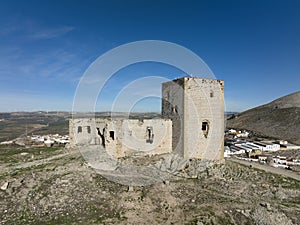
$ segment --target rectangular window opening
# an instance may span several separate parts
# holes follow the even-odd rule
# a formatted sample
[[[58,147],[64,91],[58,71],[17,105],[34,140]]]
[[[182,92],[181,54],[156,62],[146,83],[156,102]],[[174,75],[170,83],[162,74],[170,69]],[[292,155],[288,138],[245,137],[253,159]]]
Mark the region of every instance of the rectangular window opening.
[[[203,131],[207,131],[208,129],[208,123],[206,122],[202,122],[202,129]]]
[[[205,138],[209,137],[208,136],[209,128],[209,122],[207,121],[203,121],[202,124],[202,131]]]
[[[153,142],[154,135],[153,132],[153,127],[147,127],[146,133],[147,131],[147,136],[146,143],[148,143],[152,144]]]
[[[115,140],[115,136],[114,131],[109,131],[109,135],[112,140]]]
[[[77,131],[78,133],[82,133],[82,127],[80,126],[78,126],[78,130]]]

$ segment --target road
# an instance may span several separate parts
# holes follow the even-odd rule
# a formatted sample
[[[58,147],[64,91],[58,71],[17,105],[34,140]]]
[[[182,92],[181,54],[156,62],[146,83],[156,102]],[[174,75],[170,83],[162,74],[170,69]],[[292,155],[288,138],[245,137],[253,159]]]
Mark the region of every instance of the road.
[[[257,162],[241,160],[236,158],[226,158],[226,160],[236,162],[247,166],[251,166],[254,168],[256,168],[268,172],[281,175],[283,176],[292,178],[296,180],[300,181],[300,175],[299,173],[284,169],[273,167],[265,164],[261,164]]]

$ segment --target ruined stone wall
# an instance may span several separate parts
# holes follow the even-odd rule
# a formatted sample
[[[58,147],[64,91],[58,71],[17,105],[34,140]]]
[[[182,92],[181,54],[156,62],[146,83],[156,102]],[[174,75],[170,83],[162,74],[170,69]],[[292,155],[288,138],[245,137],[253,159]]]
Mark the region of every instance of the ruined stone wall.
[[[159,154],[168,153],[172,152],[172,121],[163,119],[154,119],[152,120],[142,120],[144,121],[136,120],[124,120],[123,123],[122,129],[124,133],[121,137],[123,138],[122,142],[123,152],[133,153],[136,151],[140,152],[141,151],[151,155],[154,154]]]
[[[172,120],[172,144],[173,152],[183,157],[183,138],[184,134],[183,130],[184,126],[183,127],[184,119],[183,115],[184,113],[184,83],[182,79],[178,79],[173,81],[167,82],[162,84],[162,118],[168,118]]]
[[[95,121],[95,119],[88,118],[84,118],[80,119],[81,118],[77,119],[70,119],[69,122],[69,128],[70,144],[71,146],[80,145],[84,145],[88,144],[95,145],[99,145],[100,143],[100,137],[98,136]]]
[[[146,120],[106,119],[88,119],[76,119],[70,120],[70,135],[71,145],[100,145],[106,149],[107,153],[114,157],[122,157],[133,154],[142,154],[149,155],[169,153],[172,151],[172,124],[171,120],[161,119]]]

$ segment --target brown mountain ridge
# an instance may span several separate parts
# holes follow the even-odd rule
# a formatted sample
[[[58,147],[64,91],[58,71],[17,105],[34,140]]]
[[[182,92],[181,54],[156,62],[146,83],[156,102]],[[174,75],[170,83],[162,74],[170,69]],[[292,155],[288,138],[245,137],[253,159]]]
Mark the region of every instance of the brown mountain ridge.
[[[296,144],[300,144],[300,91],[299,91],[277,99],[269,103],[246,111],[232,116],[227,119],[227,127],[239,129],[244,129],[253,131],[269,137],[286,140]]]

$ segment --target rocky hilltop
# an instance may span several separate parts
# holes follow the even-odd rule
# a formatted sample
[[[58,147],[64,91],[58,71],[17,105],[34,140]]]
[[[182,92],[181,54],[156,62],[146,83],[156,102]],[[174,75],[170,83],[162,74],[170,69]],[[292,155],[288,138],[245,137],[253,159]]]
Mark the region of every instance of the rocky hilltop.
[[[87,164],[78,150],[64,148],[31,148],[0,145],[0,225],[13,224],[113,224],[121,225],[152,224],[163,224],[167,225],[176,224],[225,224],[273,225],[282,224],[289,225],[300,224],[299,211],[300,181],[279,175],[273,174],[231,161],[222,164],[212,165],[205,168],[196,161],[187,160],[183,167],[169,179],[143,186],[129,186],[114,182],[100,175]],[[174,163],[179,161],[175,158],[170,158],[170,162],[159,165],[161,170],[177,167]],[[126,163],[135,165],[147,162],[145,158],[131,158]],[[131,174],[123,170],[123,176],[125,177]]]
[[[263,135],[280,139],[284,139],[289,141],[293,143],[300,144],[300,91],[292,94],[282,97],[273,101],[269,103],[246,111],[232,116],[228,118],[227,123],[227,127],[250,130],[259,133]]]

